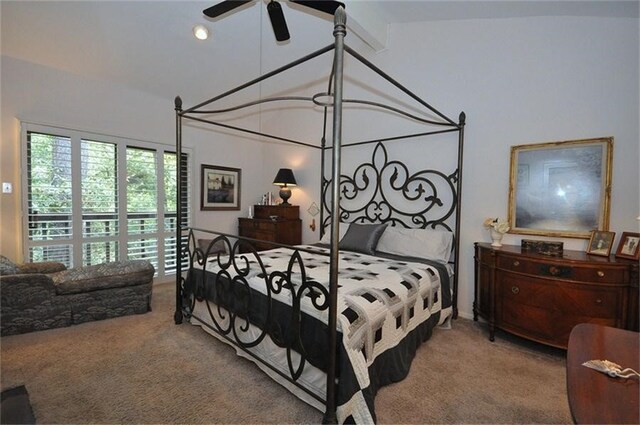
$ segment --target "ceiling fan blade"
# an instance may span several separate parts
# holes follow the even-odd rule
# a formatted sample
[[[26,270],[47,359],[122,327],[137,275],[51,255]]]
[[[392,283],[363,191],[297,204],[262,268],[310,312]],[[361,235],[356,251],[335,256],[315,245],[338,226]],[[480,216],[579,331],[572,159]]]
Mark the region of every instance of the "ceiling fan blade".
[[[346,8],[344,3],[338,1],[328,0],[290,0],[291,2],[305,6],[326,13],[333,15],[338,7],[343,6],[341,7]]]
[[[290,36],[286,22],[284,16],[281,5],[277,2],[272,0],[268,3],[267,8],[268,12],[275,36],[277,41],[284,41],[289,40]]]
[[[249,2],[253,0],[226,0],[204,10],[203,13],[207,16],[213,18],[217,17],[228,12]]]

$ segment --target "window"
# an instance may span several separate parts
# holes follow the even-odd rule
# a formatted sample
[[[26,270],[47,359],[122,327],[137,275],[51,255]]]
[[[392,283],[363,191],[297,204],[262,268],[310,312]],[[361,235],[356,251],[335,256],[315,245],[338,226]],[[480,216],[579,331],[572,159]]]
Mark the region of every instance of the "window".
[[[27,211],[25,236],[26,258],[30,261],[59,261],[70,267],[127,259],[147,259],[153,264],[159,277],[176,273],[176,248],[175,237],[177,210],[176,154],[164,146],[112,137],[93,135],[71,130],[23,124],[23,138],[26,146],[25,207]],[[190,213],[189,157],[184,152],[180,162],[180,169],[184,176],[182,191],[182,226],[188,226]]]

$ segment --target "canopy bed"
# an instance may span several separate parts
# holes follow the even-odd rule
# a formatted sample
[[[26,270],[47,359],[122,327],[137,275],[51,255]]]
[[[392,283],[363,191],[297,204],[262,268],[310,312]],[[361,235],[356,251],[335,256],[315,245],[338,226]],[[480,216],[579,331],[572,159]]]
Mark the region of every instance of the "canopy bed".
[[[429,338],[434,327],[457,315],[457,291],[464,112],[455,123],[344,44],[346,16],[342,8],[337,9],[334,21],[334,43],[313,53],[197,105],[183,110],[180,98],[176,98],[176,150],[181,156],[183,120],[189,120],[242,134],[318,150],[321,156],[320,221],[322,238],[318,244],[291,246],[272,243],[273,249],[257,252],[250,243],[254,240],[205,229],[182,226],[176,234],[178,257],[175,322],[179,324],[185,318],[235,348],[239,355],[254,361],[265,373],[323,412],[325,423],[375,422],[374,397],[379,387],[405,378],[418,346]],[[260,105],[294,101],[322,110],[323,132],[320,145],[232,125],[216,115]],[[333,53],[328,91],[309,96],[275,96],[211,110],[210,105],[318,57]],[[416,107],[403,109],[380,102],[342,97],[345,53],[419,105],[420,111]],[[418,124],[421,130],[397,136],[342,142],[344,105],[360,107],[366,112],[375,109]],[[455,134],[453,168],[448,171],[429,169],[414,170],[394,158],[388,147],[392,143],[438,135],[448,135]],[[343,148],[368,150],[371,160],[362,162],[349,176],[342,168]],[[184,176],[178,171],[178,201],[184,201]],[[212,241],[206,248],[198,247],[197,238],[205,236]],[[178,208],[178,223],[184,223],[184,209]],[[182,271],[183,260],[189,265]],[[329,130],[332,142],[327,145]]]

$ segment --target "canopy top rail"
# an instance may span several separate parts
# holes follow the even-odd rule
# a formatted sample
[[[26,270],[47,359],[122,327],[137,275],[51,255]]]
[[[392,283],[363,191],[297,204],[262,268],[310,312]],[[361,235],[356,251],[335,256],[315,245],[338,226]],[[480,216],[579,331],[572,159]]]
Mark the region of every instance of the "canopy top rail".
[[[226,92],[196,105],[190,108],[184,109],[181,113],[182,116],[193,112],[216,101],[220,100],[270,78],[283,72],[324,54],[335,49],[334,43],[327,46],[305,56],[276,69],[248,82]]]
[[[180,117],[185,119],[212,125],[221,128],[264,138],[269,140],[294,144],[324,150],[333,148],[325,145],[327,112],[333,107],[333,98],[332,82],[334,71],[332,66],[329,78],[327,91],[307,96],[279,96],[265,97],[260,99],[222,108],[205,108],[219,101],[304,63],[335,50],[335,45],[331,44],[274,70],[196,105],[177,112]],[[300,102],[307,103],[314,107],[324,108],[325,122],[321,146],[307,140],[303,141],[250,129],[221,122],[212,117],[220,114],[233,112],[265,104],[277,104],[287,102]],[[464,126],[464,119],[461,114],[459,122],[455,122],[391,77],[354,50],[345,44],[344,51],[396,88],[423,107],[436,118],[428,118],[384,103],[368,100],[343,98],[342,103],[346,105],[360,105],[382,111],[386,111],[424,125],[442,127],[446,129],[420,131],[402,135],[366,140],[343,142],[342,147],[358,146],[373,143],[403,140],[436,134],[460,131]]]

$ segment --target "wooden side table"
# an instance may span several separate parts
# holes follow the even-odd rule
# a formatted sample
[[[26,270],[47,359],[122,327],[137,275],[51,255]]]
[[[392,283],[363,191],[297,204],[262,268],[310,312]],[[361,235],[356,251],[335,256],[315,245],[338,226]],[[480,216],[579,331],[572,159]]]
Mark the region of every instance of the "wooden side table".
[[[598,325],[583,323],[574,327],[570,335],[567,354],[567,390],[570,409],[575,423],[582,424],[640,424],[639,386],[640,382],[637,378],[624,379],[611,377],[601,372],[581,365],[588,360],[607,360],[619,364],[623,369],[629,367],[640,372],[640,335],[636,332]]]

